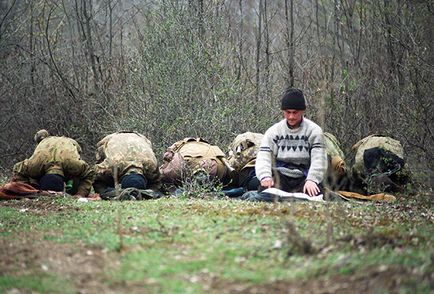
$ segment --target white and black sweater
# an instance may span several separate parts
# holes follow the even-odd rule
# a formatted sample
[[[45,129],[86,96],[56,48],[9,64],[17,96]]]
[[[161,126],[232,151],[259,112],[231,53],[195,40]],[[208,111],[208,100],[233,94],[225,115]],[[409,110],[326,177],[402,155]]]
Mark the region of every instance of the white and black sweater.
[[[273,160],[276,160],[298,166],[303,166],[308,170],[306,178],[320,184],[323,180],[327,167],[327,158],[324,141],[323,132],[319,126],[309,119],[303,118],[299,127],[294,129],[289,128],[286,118],[275,124],[266,131],[261,143],[257,156],[255,167],[256,174],[259,180],[272,176],[272,168]],[[297,168],[274,167],[284,174],[293,177],[301,177],[305,174]]]

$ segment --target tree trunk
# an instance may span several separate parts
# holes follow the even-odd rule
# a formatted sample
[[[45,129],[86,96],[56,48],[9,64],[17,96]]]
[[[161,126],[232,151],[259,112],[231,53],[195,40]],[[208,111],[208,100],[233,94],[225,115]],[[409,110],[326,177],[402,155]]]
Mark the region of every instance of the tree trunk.
[[[259,0],[259,8],[258,21],[258,25],[256,41],[256,98],[257,102],[259,100],[260,92],[260,72],[261,56],[262,36],[262,28],[263,8],[263,1],[267,1],[265,0]]]
[[[289,87],[294,87],[295,82],[294,71],[294,58],[295,54],[294,37],[294,5],[293,0],[289,0],[285,0],[285,12],[286,28],[287,52],[288,62],[287,85]]]

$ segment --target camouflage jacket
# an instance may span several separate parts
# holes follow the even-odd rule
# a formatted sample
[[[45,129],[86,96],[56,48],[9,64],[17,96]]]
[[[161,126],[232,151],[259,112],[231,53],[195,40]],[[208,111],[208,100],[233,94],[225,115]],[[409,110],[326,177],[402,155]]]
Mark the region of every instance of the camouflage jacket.
[[[149,180],[154,181],[159,177],[157,160],[152,148],[151,142],[144,135],[133,132],[118,132],[106,136],[97,143],[96,159],[97,161],[95,168],[97,175],[103,174],[106,176],[113,177],[116,167],[118,180],[124,175],[132,172],[142,174]]]
[[[89,194],[95,174],[93,169],[84,161],[80,158],[81,148],[77,142],[71,138],[51,136],[42,140],[35,149],[33,154],[30,158],[16,164],[13,169],[13,173],[15,180],[23,182],[37,182],[39,178],[46,174],[57,174],[61,176],[66,180],[78,177],[80,180],[77,193],[83,196],[87,196]]]
[[[366,150],[377,147],[381,148],[394,154],[400,158],[404,160],[404,151],[401,143],[397,140],[388,137],[376,135],[371,135],[364,138],[359,141],[352,147],[352,151],[355,153],[354,164],[352,168],[353,172],[355,176],[364,177],[365,170],[364,161],[364,154]]]
[[[232,142],[229,147],[229,155],[228,160],[230,165],[234,168],[236,172],[240,172],[243,169],[249,167],[254,167],[255,165],[257,153],[263,137],[263,134],[257,133],[247,132],[238,135]]]
[[[329,164],[329,169],[328,173],[333,173],[333,178],[338,179],[342,178],[346,174],[347,170],[345,160],[345,156],[340,146],[340,144],[336,137],[330,133],[324,132],[324,136],[326,148],[326,151],[330,161]]]
[[[337,156],[338,156],[343,160],[345,160],[345,156],[340,146],[340,144],[336,137],[332,134],[327,132],[324,132],[325,141],[326,147],[326,151],[328,155],[332,157]]]
[[[228,174],[225,155],[221,149],[217,146],[211,145],[206,141],[200,138],[185,138],[185,139],[178,141],[166,149],[163,159],[163,165],[159,168],[164,180],[180,180],[184,172],[186,176],[194,174],[197,170],[203,170],[206,165],[211,166],[212,165],[215,170],[216,175],[219,179],[223,179]],[[215,163],[208,163],[211,161]]]

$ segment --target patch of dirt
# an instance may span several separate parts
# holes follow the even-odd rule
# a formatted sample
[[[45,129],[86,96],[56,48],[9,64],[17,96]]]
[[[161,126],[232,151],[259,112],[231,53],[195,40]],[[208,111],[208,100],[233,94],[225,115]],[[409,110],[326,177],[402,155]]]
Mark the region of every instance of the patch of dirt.
[[[409,278],[410,275],[416,276],[402,267],[393,267],[381,266],[377,268],[372,268],[361,273],[348,276],[339,275],[331,277],[327,279],[322,278],[291,282],[281,281],[259,285],[249,285],[226,281],[214,278],[211,281],[208,292],[215,293],[259,294],[280,293],[296,294],[299,293],[316,293],[320,294],[333,293],[370,293],[374,292],[383,293],[399,293],[401,288]],[[433,277],[425,277],[427,279],[431,279],[431,283]],[[424,277],[417,277],[421,281]]]
[[[76,292],[81,294],[104,293],[145,293],[143,284],[116,283],[112,284],[109,283],[110,278],[107,273],[120,265],[121,255],[115,252],[109,252],[105,249],[97,247],[93,247],[80,245],[74,246],[66,244],[59,244],[43,240],[42,237],[33,234],[30,236],[18,236],[12,240],[0,239],[0,245],[2,249],[0,252],[0,275],[17,276],[33,275],[45,273],[54,275],[68,281],[75,286]],[[16,289],[18,293],[24,293]]]
[[[74,285],[79,294],[107,293],[156,293],[161,285],[150,279],[140,282],[118,281],[110,282],[111,278],[108,273],[112,270],[119,267],[122,255],[116,252],[109,252],[103,248],[91,246],[59,244],[46,241],[36,234],[29,236],[22,234],[11,240],[0,239],[0,275],[17,276],[34,275],[38,273],[51,273],[68,281]],[[315,278],[305,281],[280,281],[259,285],[224,280],[208,272],[204,272],[197,275],[184,277],[190,282],[200,284],[205,292],[210,293],[257,294],[280,293],[347,293],[351,292],[360,293],[370,293],[374,289],[379,292],[398,293],[401,287],[412,277],[419,281],[430,279],[434,283],[434,275],[427,277],[423,277],[402,267],[379,266],[351,275],[339,275],[328,278]],[[17,290],[10,293],[28,293]]]
[[[356,249],[365,248],[369,250],[386,246],[393,248],[403,248],[407,246],[415,245],[427,242],[426,237],[415,232],[412,232],[405,234],[397,230],[392,230],[381,232],[375,232],[371,230],[364,234],[356,236],[350,234],[336,240],[339,243],[348,244],[352,245]]]
[[[68,213],[72,211],[78,211],[80,208],[65,204],[58,203],[55,198],[51,197],[44,197],[39,197],[41,198],[30,199],[24,198],[20,200],[0,201],[0,206],[5,207],[10,207],[22,210],[31,212],[39,215],[43,215],[57,213]]]

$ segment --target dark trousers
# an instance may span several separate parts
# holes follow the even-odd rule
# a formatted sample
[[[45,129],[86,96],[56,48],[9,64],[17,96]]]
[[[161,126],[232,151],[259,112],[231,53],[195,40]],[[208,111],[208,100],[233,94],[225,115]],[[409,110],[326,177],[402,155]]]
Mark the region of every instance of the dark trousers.
[[[239,186],[244,188],[247,191],[257,190],[260,185],[260,183],[255,173],[254,167],[248,167],[250,168],[245,168],[239,172]]]
[[[303,189],[306,179],[306,177],[302,176],[304,177],[295,178],[287,176],[279,172],[277,172],[273,177],[274,183],[274,187],[283,191],[293,193],[299,192],[303,193]],[[321,182],[318,186],[320,190],[319,194],[324,194],[324,190],[322,185]],[[265,188],[261,186],[260,186],[257,192],[261,192],[266,189]]]

